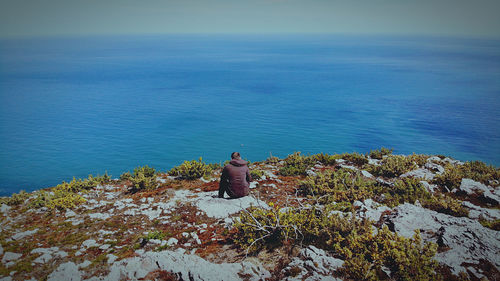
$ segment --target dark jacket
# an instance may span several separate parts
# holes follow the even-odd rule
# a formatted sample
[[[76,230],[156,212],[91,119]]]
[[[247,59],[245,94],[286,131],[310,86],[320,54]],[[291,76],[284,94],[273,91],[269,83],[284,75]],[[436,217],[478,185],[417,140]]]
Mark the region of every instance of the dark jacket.
[[[249,169],[247,165],[247,162],[241,159],[232,159],[229,164],[225,166],[222,172],[219,189],[219,197],[223,197],[225,191],[232,198],[237,198],[245,196],[249,194],[249,184],[252,180]]]

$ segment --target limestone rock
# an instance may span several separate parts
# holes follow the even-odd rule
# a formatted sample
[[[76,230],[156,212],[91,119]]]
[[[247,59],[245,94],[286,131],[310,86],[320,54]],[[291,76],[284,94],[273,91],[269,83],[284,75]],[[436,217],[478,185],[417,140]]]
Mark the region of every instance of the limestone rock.
[[[410,204],[406,203],[396,207],[387,219],[390,228],[393,228],[397,233],[406,237],[411,237],[416,229],[421,230],[422,235],[425,240],[435,242],[450,249],[436,254],[436,258],[439,262],[449,266],[454,274],[458,273],[465,270],[461,263],[479,264],[483,258],[489,261],[498,268],[500,267],[500,236],[497,231],[483,227],[478,221],[462,217],[459,218],[437,212]]]
[[[68,281],[80,281],[82,277],[81,278],[81,273],[79,272],[78,267],[75,263],[71,262],[67,262],[62,264],[53,272],[48,276],[47,281],[59,281],[63,280]]]
[[[195,255],[186,254],[182,251],[166,251],[157,252],[148,252],[144,253],[139,257],[133,257],[115,262],[111,267],[110,273],[106,276],[92,278],[88,280],[125,280],[123,279],[135,280],[143,278],[150,272],[157,270],[165,270],[173,273],[181,280],[213,280],[217,281],[222,280],[242,280],[241,276],[250,276],[248,280],[263,280],[271,276],[269,272],[262,267],[262,265],[248,262],[215,264],[207,261]]]

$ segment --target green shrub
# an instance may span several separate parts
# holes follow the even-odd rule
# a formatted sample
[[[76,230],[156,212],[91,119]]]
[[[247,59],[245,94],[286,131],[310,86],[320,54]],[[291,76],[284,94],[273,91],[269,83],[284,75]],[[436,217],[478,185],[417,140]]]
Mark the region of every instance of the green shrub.
[[[393,188],[385,188],[384,198],[383,203],[391,207],[393,207],[406,202],[413,204],[417,200],[421,201],[431,198],[431,193],[429,193],[418,179],[412,178],[404,178],[396,180]]]
[[[261,179],[264,175],[264,172],[261,170],[259,170],[255,169],[257,170],[252,170],[250,173],[253,180],[257,180]]]
[[[62,210],[67,209],[72,209],[87,201],[80,195],[74,191],[70,189],[67,185],[58,185],[49,191],[41,190],[34,193],[32,200],[30,200],[29,207],[33,208],[37,208],[46,207],[50,209],[58,209]]]
[[[370,223],[366,220],[361,220],[353,216],[344,216],[337,214],[331,214],[331,206],[327,205],[324,209],[310,208],[288,208],[286,212],[271,204],[271,209],[254,208],[243,213],[235,224],[236,231],[234,235],[234,241],[243,248],[250,252],[256,252],[265,247],[281,246],[285,242],[306,245],[313,245],[331,252],[340,258],[346,260],[342,270],[347,277],[357,280],[366,280],[375,279],[383,267],[389,268],[391,272],[391,278],[397,280],[432,280],[440,277],[435,274],[437,263],[433,258],[437,249],[437,245],[433,243],[423,243],[418,232],[411,238],[406,238],[392,232],[385,226],[374,235]]]
[[[381,161],[381,165],[377,166],[370,166],[369,171],[374,174],[378,176],[391,177],[397,177],[405,173],[415,169],[418,167],[414,162],[412,158],[398,155],[391,155],[385,158]]]
[[[346,201],[351,203],[357,200],[363,201],[365,199],[373,197],[376,182],[372,180],[367,180],[363,178],[359,172],[346,169],[340,169],[336,171],[329,170],[313,176],[309,176],[303,181],[299,183],[298,190],[300,194],[316,196],[317,195],[328,195],[327,199],[331,201],[340,202]]]
[[[469,213],[468,209],[462,205],[462,201],[453,198],[449,196],[444,194],[433,195],[429,198],[427,198],[421,201],[422,206],[429,209],[442,213],[458,217],[468,217]]]
[[[489,220],[480,219],[479,222],[485,227],[498,231],[500,231],[500,219],[492,220],[491,221]]]
[[[197,162],[197,160],[185,161],[180,165],[170,170],[168,174],[172,176],[176,176],[182,179],[191,180],[198,179],[205,176],[209,175],[213,171],[214,167],[206,164],[203,162],[201,156]]]
[[[13,194],[9,197],[0,197],[0,205],[2,204],[11,205],[9,206],[18,205],[26,201],[26,199],[28,199],[30,195],[26,192],[23,190],[22,190],[17,194],[15,193]]]
[[[326,166],[332,166],[336,164],[336,160],[337,160],[343,157],[342,156],[338,154],[332,155],[321,153],[320,154],[316,154],[312,156],[314,160],[321,163]]]
[[[266,159],[265,163],[268,164],[274,165],[279,163],[280,159],[278,157],[271,155]]]
[[[390,149],[382,147],[380,150],[371,150],[369,154],[369,157],[373,159],[382,159],[383,157],[383,156],[392,154],[393,150],[392,148]]]
[[[467,162],[462,165],[457,165],[447,164],[445,167],[445,172],[440,175],[437,175],[434,179],[434,183],[444,187],[445,186],[450,190],[460,187],[463,178],[469,178],[487,185],[492,185],[495,187],[499,185],[500,179],[500,169],[487,165],[483,162],[479,161],[474,161],[470,162]]]
[[[149,241],[150,240],[156,239],[159,240],[163,240],[166,236],[166,234],[160,231],[153,231],[155,232],[150,232],[142,238]]]
[[[146,166],[134,168],[132,175],[130,172],[126,172],[120,175],[120,180],[125,181],[129,181],[131,185],[130,192],[137,192],[143,190],[148,190],[156,188],[158,186],[157,173],[156,169],[152,167]]]
[[[312,156],[304,156],[299,152],[295,152],[292,154],[287,156],[284,160],[284,165],[279,171],[280,174],[284,176],[306,175],[306,171],[313,166],[316,162]]]
[[[355,152],[351,153],[345,153],[341,155],[343,159],[354,164],[358,166],[363,166],[363,165],[368,163],[368,160],[366,156],[362,154],[356,153],[358,152]]]

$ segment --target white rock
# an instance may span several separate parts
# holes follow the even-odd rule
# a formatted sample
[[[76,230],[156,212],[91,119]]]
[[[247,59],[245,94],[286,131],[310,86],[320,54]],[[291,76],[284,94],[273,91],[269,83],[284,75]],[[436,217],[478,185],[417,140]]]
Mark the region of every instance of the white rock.
[[[0,207],[0,212],[4,213],[4,214],[10,211],[11,207],[5,204],[2,204]]]
[[[459,190],[463,191],[469,195],[476,194],[481,194],[486,198],[490,199],[496,202],[497,204],[500,203],[500,196],[497,195],[492,193],[487,186],[479,182],[477,182],[471,179],[469,179],[463,178]]]
[[[82,269],[87,267],[92,264],[91,263],[91,262],[87,260],[86,260],[77,266],[79,267],[77,268]]]
[[[368,164],[377,166],[382,165],[380,164],[381,160],[377,159],[373,159],[369,158],[368,160]]]
[[[498,268],[500,267],[500,259],[498,254],[500,251],[500,236],[497,231],[483,227],[477,220],[462,217],[458,218],[406,203],[395,208],[393,213],[387,219],[397,233],[406,237],[412,237],[415,229],[420,229],[423,237],[427,241],[432,241],[450,248],[449,250],[442,252],[436,254],[436,259],[440,262],[452,268],[454,275],[466,270],[461,264],[466,263],[479,264],[481,259],[485,259],[491,262]],[[433,235],[429,233],[435,233],[438,235]]]
[[[258,182],[254,181],[250,183],[249,188],[252,189],[256,188],[258,186]]]
[[[430,171],[434,171],[438,174],[440,174],[444,173],[445,169],[440,165],[435,163],[429,162],[428,161],[425,165],[425,168],[429,169]]]
[[[165,270],[173,273],[178,276],[180,280],[203,280],[207,281],[212,280],[242,280],[242,276],[248,276],[249,280],[262,280],[272,276],[259,264],[254,264],[249,262],[235,263],[227,263],[217,264],[211,263],[195,255],[190,255],[180,251],[163,251],[161,252],[147,252],[138,257],[133,257],[116,262],[111,266],[109,275],[94,280],[122,280],[126,279],[135,280],[143,278],[151,271],[160,270]]]
[[[361,217],[363,217],[373,221],[378,222],[382,213],[386,211],[391,210],[390,208],[384,205],[380,205],[376,203],[371,199],[366,199],[363,203],[363,204],[358,214]]]
[[[151,220],[158,218],[161,214],[163,210],[158,208],[159,209],[153,210],[150,207],[149,209],[140,211],[144,215],[145,215]]]
[[[317,173],[312,170],[307,170],[306,173],[307,175],[312,177],[317,176]]]
[[[91,213],[93,214],[89,214],[89,216],[91,219],[95,219],[106,220],[110,218],[111,216],[110,214],[96,213]]]
[[[2,262],[3,264],[7,264],[7,263],[15,261],[22,257],[22,254],[10,252],[5,252],[4,257],[3,255]]]
[[[116,260],[118,257],[112,254],[108,254],[107,256],[108,260],[107,263],[109,264],[113,264]]]
[[[475,219],[482,217],[489,220],[493,220],[500,219],[500,210],[498,209],[493,209],[485,208],[475,205],[468,201],[463,201],[461,204],[469,209],[469,217]]]
[[[99,249],[104,250],[106,250],[110,248],[110,245],[108,244],[104,244],[100,246]]]
[[[167,241],[167,245],[170,246],[175,245],[179,242],[178,241],[177,239],[172,237],[173,238],[171,238]]]
[[[0,281],[12,281],[12,277],[8,276],[6,277],[4,277],[0,279]]]
[[[65,217],[69,218],[72,217],[76,216],[76,213],[73,211],[69,209],[68,209],[65,214]]]
[[[324,251],[313,246],[309,246],[309,247],[301,250],[299,256],[293,259],[283,271],[285,272],[293,268],[297,268],[301,269],[298,275],[293,277],[288,277],[284,280],[292,281],[307,280],[324,280],[339,281],[342,279],[338,279],[331,276],[333,272],[343,266],[344,262],[343,260],[337,259],[330,256]]]
[[[81,274],[78,269],[78,267],[75,263],[71,262],[67,262],[62,264],[53,272],[48,276],[47,281],[59,281],[63,280],[72,281],[80,281],[81,279]]]
[[[412,177],[421,179],[426,180],[432,180],[435,176],[435,174],[428,170],[423,168],[418,168],[418,169],[410,171],[401,175],[400,177]]]
[[[20,240],[28,236],[30,236],[38,232],[38,228],[35,229],[30,231],[25,231],[21,233],[18,233],[12,236],[11,238],[14,240]]]
[[[345,169],[349,169],[355,171],[360,170],[356,167],[351,165],[340,164],[340,168],[341,167]]]
[[[84,248],[97,247],[100,245],[95,242],[97,241],[93,239],[89,239],[85,241],[80,245]]]
[[[224,218],[236,213],[251,206],[260,206],[264,208],[269,208],[264,201],[260,201],[253,197],[249,196],[241,197],[243,198],[234,199],[214,198],[212,192],[198,193],[199,198],[195,198],[187,199],[194,203],[200,210],[205,212],[207,216],[215,218]]]
[[[420,182],[426,189],[428,191],[432,193],[433,193],[438,190],[439,190],[438,186],[434,184],[430,184],[426,181],[420,181]]]
[[[368,171],[362,170],[361,173],[364,177],[370,178],[374,178],[374,176],[370,173]]]

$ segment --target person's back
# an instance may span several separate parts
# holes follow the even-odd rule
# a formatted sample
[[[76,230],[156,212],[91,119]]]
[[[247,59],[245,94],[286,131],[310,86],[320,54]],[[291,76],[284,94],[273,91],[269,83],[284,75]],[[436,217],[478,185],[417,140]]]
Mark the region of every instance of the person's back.
[[[222,172],[220,184],[219,189],[219,197],[223,198],[225,191],[232,198],[237,198],[245,196],[249,194],[249,182],[253,180],[251,179],[250,172],[246,161],[242,160],[239,153],[235,152],[231,155],[232,159],[229,164],[225,166]]]

